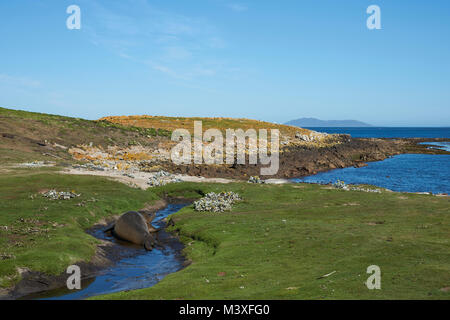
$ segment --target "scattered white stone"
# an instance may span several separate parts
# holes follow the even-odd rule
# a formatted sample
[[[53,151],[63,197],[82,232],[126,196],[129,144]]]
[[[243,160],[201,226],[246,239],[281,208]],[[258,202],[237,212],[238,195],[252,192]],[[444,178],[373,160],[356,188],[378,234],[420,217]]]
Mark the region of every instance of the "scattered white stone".
[[[264,184],[265,182],[265,181],[260,179],[260,177],[256,176],[251,176],[247,182],[250,183],[260,184]]]
[[[176,183],[181,182],[181,180],[170,173],[167,172],[163,170],[161,170],[157,172],[149,179],[150,180],[146,183],[151,187],[155,187],[162,186],[166,185],[170,183]]]
[[[202,198],[194,203],[194,208],[196,211],[218,212],[230,211],[232,209],[232,205],[237,201],[241,200],[240,196],[236,193],[232,192],[222,192],[218,194],[211,191]]]
[[[21,167],[34,168],[45,167],[54,166],[55,164],[55,162],[45,161],[34,161],[32,162],[19,164],[18,166]]]
[[[365,192],[380,193],[383,191],[380,189],[374,189],[364,188],[356,186],[352,186],[348,185],[343,181],[339,180],[337,180],[333,185],[335,188],[347,191],[358,191]]]
[[[72,165],[73,168],[78,169],[83,169],[93,171],[105,171],[105,167],[100,166],[92,164],[93,163],[89,163],[85,164],[80,164],[82,165],[76,164]]]
[[[48,198],[51,200],[68,200],[72,198],[78,197],[82,194],[77,194],[73,192],[65,192],[61,191],[59,192],[55,190],[51,190],[49,191],[44,193],[43,196],[44,197]]]
[[[327,136],[328,136],[328,134],[314,131],[311,131],[308,135],[306,134],[302,134],[299,132],[296,133],[295,136],[298,139],[307,142],[316,142],[321,140]]]

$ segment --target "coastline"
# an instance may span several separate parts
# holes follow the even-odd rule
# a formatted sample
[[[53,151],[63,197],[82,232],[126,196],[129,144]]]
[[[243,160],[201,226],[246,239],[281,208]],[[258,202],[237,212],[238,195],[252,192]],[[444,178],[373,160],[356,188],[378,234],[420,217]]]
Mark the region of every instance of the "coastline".
[[[409,138],[395,139],[387,138],[383,139],[373,138],[350,138],[342,143],[333,146],[320,148],[303,146],[290,146],[284,147],[280,153],[280,167],[277,174],[267,178],[284,179],[296,178],[334,169],[349,167],[359,167],[366,166],[368,162],[380,161],[392,156],[407,153],[440,154],[450,154],[450,152],[437,149],[430,149],[425,145],[420,144],[421,142],[436,141],[450,141],[450,139],[442,138]],[[170,162],[164,162],[159,165],[166,170],[175,174],[194,176],[201,176],[207,178],[223,178],[245,180],[252,176],[259,176],[262,165],[198,165],[194,164],[177,166]]]
[[[427,145],[421,145],[420,142],[443,141],[450,141],[450,139],[439,138],[431,139],[420,138],[396,139],[374,139],[357,138],[349,140],[349,143],[322,149],[299,147],[289,149],[281,154],[280,160],[282,164],[282,172],[274,178],[268,179],[267,184],[289,184],[294,182],[289,180],[297,174],[304,176],[333,169],[354,166],[358,167],[364,166],[366,162],[379,161],[383,160],[390,156],[405,153],[442,154],[450,154],[450,152],[437,149],[429,149]],[[56,276],[51,276],[38,272],[34,272],[27,269],[20,269],[22,279],[13,288],[0,290],[0,299],[15,299],[28,296],[39,292],[52,290],[64,286],[68,274],[62,273]],[[179,175],[182,181],[200,183],[221,183],[226,184],[236,182],[246,182],[245,178],[260,168],[256,167],[238,167],[232,168],[234,174],[230,177],[226,172],[219,170],[210,170],[202,171],[201,166],[190,166],[185,173]],[[80,262],[78,266],[82,268],[83,280],[88,280],[97,276],[100,272],[120,259],[119,251],[123,249],[105,241],[100,240],[95,254],[89,262]],[[83,174],[107,177],[125,184],[147,190],[148,186],[144,183],[148,178],[149,173],[144,172],[142,176],[137,178],[125,177],[121,171],[90,171],[78,169],[69,169],[65,168],[61,173],[78,175]],[[162,209],[171,201],[183,201],[187,199],[179,198],[178,200],[166,198],[155,202],[152,206],[146,207],[140,210],[148,213]],[[86,232],[108,225],[116,216],[111,216],[98,222]],[[205,174],[202,176],[185,174],[188,173],[197,172]],[[358,157],[352,157],[353,152],[358,152]],[[309,163],[309,166],[304,166],[303,163]],[[186,265],[191,263],[186,259]]]

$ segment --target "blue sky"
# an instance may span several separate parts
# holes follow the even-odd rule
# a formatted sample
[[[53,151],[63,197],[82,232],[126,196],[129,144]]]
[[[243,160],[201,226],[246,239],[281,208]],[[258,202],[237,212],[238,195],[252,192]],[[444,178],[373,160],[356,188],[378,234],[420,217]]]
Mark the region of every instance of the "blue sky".
[[[107,115],[144,114],[178,116],[215,116],[242,117],[281,122],[302,117],[315,117],[323,119],[356,119],[376,125],[397,126],[450,126],[450,2],[445,0],[426,1],[422,0],[345,0],[284,0],[280,1],[176,0],[17,0],[0,2],[0,106],[94,119]],[[76,3],[81,9],[81,30],[67,30],[66,25],[66,7]],[[382,30],[367,30],[367,7],[373,4],[380,6]]]

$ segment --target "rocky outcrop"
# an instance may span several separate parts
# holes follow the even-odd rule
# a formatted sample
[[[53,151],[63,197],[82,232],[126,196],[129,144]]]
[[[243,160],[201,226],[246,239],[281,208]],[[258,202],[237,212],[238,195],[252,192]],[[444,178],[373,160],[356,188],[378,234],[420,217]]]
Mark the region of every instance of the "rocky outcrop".
[[[277,174],[272,176],[264,176],[263,179],[272,178],[291,178],[309,175],[332,169],[354,166],[360,167],[365,165],[365,162],[383,160],[390,156],[402,153],[404,145],[401,140],[365,139],[356,139],[352,138],[343,134],[340,138],[341,142],[332,146],[319,148],[306,145],[298,145],[285,147],[280,154],[279,161],[279,169]],[[229,165],[218,165],[212,166],[195,164],[178,166],[168,162],[163,165],[168,171],[179,174],[184,174],[196,176],[203,176],[209,178],[216,177],[248,179],[251,176],[260,176],[261,165],[241,165],[237,164]]]

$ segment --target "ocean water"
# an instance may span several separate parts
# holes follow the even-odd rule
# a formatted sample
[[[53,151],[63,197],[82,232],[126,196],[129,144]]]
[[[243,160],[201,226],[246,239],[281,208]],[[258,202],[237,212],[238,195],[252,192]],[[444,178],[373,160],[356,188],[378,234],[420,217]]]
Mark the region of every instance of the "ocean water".
[[[445,193],[450,194],[450,155],[401,154],[378,162],[369,162],[367,167],[337,169],[326,172],[319,173],[315,175],[294,179],[292,180],[298,182],[317,183],[333,183],[338,180],[342,180],[348,184],[368,184],[377,186],[400,192],[418,192]],[[368,128],[310,128],[314,130],[329,133],[344,133],[349,134],[353,137],[377,138],[384,137],[388,138],[401,137],[409,138],[413,137],[432,138],[450,138],[450,128],[390,128],[370,127]],[[428,144],[435,148],[450,151],[450,142],[424,142],[424,144]]]
[[[450,142],[447,142],[444,141],[440,142],[424,142],[420,144],[432,145],[433,147],[431,148],[439,149],[443,150],[448,151],[450,152]]]
[[[358,138],[358,137],[365,138],[415,138],[413,137],[422,138],[450,138],[450,127],[439,128],[435,127],[430,128],[424,127],[419,127],[415,128],[411,127],[349,127],[345,128],[325,127],[316,127],[312,128],[306,128],[321,132],[332,133],[349,134],[353,137]]]
[[[294,179],[295,182],[320,183],[326,184],[335,182],[339,180],[343,181],[348,184],[368,184],[377,186],[400,192],[430,192],[434,194],[441,193],[445,193],[450,194],[450,155],[403,154],[382,161],[374,162],[369,162],[367,167],[357,168],[352,167],[322,172],[315,175]]]

